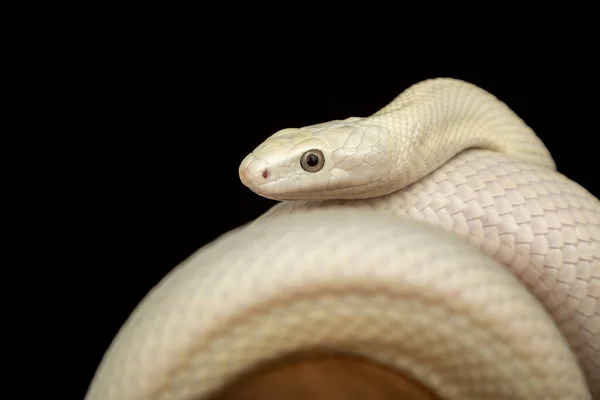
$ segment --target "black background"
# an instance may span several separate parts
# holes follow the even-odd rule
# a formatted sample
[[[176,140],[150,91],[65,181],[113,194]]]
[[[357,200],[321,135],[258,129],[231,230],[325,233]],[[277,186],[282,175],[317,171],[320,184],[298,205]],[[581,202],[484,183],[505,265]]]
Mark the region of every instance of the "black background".
[[[120,327],[143,296],[184,258],[225,232],[247,222],[266,211],[274,202],[258,197],[240,184],[237,168],[244,156],[269,135],[284,127],[296,127],[352,116],[365,116],[377,111],[410,85],[424,79],[443,76],[467,80],[495,94],[521,116],[540,136],[555,158],[559,171],[600,197],[597,179],[597,128],[591,123],[597,114],[596,104],[587,93],[594,82],[595,69],[590,57],[569,53],[538,54],[490,56],[488,62],[479,57],[457,58],[439,55],[427,61],[411,56],[397,59],[367,56],[359,50],[320,57],[298,52],[291,58],[278,58],[275,47],[268,56],[253,54],[250,42],[225,52],[206,49],[192,41],[160,43],[145,39],[141,41],[131,40],[103,52],[103,56],[81,61],[90,73],[80,80],[81,104],[77,107],[82,122],[77,153],[78,162],[68,166],[74,195],[66,205],[78,220],[70,261],[83,262],[72,278],[81,282],[73,284],[72,315],[77,316],[81,372],[85,375],[80,388],[85,391],[103,354]]]

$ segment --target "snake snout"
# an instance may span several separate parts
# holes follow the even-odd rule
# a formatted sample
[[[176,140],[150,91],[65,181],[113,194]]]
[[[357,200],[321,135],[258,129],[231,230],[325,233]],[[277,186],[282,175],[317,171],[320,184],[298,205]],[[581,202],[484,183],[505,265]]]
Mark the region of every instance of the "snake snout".
[[[239,176],[241,181],[245,186],[249,186],[251,179],[250,175],[247,169],[243,167],[242,166],[239,170]]]
[[[242,162],[239,168],[239,176],[242,183],[246,186],[251,188],[258,185],[268,182],[271,175],[264,162],[261,162],[252,157],[251,156],[249,160]]]
[[[250,184],[253,180],[258,180],[258,176],[262,177],[263,180],[268,181],[270,176],[269,170],[265,167],[260,173],[254,174],[247,169],[249,168],[242,167],[239,169],[239,173],[240,179],[246,186]],[[253,174],[254,176],[255,179],[253,179]]]

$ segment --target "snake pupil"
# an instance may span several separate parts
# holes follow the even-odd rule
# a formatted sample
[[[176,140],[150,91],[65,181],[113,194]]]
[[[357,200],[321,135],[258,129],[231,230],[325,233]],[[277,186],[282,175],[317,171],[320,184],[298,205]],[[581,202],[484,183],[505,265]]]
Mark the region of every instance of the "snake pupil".
[[[318,156],[314,154],[309,154],[307,157],[306,161],[307,165],[311,166],[312,167],[316,166],[318,164],[319,160]]]
[[[311,173],[315,173],[319,171],[323,168],[324,164],[324,155],[320,150],[316,149],[311,149],[302,154],[300,161],[301,167],[306,171]]]

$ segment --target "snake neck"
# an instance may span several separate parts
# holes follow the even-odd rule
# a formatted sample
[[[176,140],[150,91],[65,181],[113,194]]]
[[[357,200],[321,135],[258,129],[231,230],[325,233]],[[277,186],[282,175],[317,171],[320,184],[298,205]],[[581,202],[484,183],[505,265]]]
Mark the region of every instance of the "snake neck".
[[[439,78],[421,82],[407,89],[386,106],[373,115],[362,120],[361,123],[383,127],[388,131],[394,165],[386,191],[390,193],[401,189],[429,174],[463,151],[470,149],[482,149],[504,153],[516,159],[554,170],[556,166],[548,150],[530,127],[504,103],[486,91],[474,85],[459,80],[444,78]]]

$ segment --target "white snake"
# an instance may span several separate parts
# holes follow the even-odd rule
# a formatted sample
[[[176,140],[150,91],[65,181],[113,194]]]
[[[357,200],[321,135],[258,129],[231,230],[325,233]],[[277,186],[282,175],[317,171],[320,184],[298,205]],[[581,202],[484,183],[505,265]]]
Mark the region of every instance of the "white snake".
[[[245,185],[262,196],[283,201],[251,223],[226,234],[195,253],[160,282],[131,315],[105,354],[85,398],[91,400],[202,399],[259,362],[307,349],[353,353],[395,367],[425,383],[442,399],[600,399],[600,200],[556,171],[550,154],[531,129],[501,101],[475,85],[452,79],[431,79],[412,86],[374,115],[277,132],[251,153],[240,165],[240,177]]]

